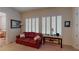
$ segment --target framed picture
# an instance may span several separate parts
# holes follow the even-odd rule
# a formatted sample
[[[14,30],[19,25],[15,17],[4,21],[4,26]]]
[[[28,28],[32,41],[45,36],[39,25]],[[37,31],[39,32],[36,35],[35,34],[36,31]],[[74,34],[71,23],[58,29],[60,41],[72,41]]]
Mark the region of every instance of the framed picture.
[[[64,26],[66,27],[70,27],[70,21],[65,21]]]
[[[20,28],[21,26],[20,27],[21,21],[17,20],[15,20],[11,19],[11,28]]]

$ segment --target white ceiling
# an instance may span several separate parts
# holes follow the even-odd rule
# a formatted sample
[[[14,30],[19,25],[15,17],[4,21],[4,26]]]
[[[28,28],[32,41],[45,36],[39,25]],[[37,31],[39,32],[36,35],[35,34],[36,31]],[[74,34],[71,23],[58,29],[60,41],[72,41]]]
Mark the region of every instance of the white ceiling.
[[[41,8],[43,7],[13,7],[14,9],[20,12],[22,12],[32,10]]]

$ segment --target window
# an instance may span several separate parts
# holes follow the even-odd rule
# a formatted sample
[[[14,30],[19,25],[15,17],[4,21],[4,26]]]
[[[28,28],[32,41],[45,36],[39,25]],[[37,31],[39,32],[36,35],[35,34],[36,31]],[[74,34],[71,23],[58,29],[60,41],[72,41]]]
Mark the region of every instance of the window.
[[[61,36],[61,34],[62,28],[61,30],[62,26],[62,19],[61,21],[62,17],[61,16],[57,16],[57,34],[58,32]]]
[[[62,32],[62,16],[46,16],[46,17],[43,16],[41,21],[42,21],[42,23],[39,22],[39,18],[38,17],[34,17],[34,18],[26,18],[26,22],[25,23],[26,23],[26,32],[38,32],[41,31],[43,34],[50,34],[51,35],[58,33],[61,35],[61,32]],[[39,26],[41,27],[39,28]],[[41,24],[41,25],[40,25]],[[40,30],[39,30],[40,29]]]
[[[56,17],[54,16],[52,16],[52,19],[51,24],[52,22],[51,29],[51,34],[56,34]]]
[[[42,17],[42,33],[45,34],[46,34],[45,26],[46,28],[45,24],[46,25],[45,21],[45,17]]]
[[[35,18],[32,18],[32,32],[35,32]]]
[[[31,23],[31,18],[28,19],[29,23],[28,21],[29,27],[28,25],[29,29],[28,32],[31,32],[31,26],[32,28]]]
[[[39,18],[37,17],[35,18],[26,18],[26,23],[25,21],[26,26],[26,30],[25,28],[26,32],[39,32]]]
[[[58,33],[61,35],[62,22],[60,21],[62,21],[62,17],[60,16],[54,16],[50,17],[52,16],[48,16],[46,17],[42,17],[42,33],[45,34],[51,34],[49,35],[53,34],[51,35]]]
[[[39,32],[39,18],[36,18],[36,32]]]
[[[50,34],[50,18],[49,15],[46,19],[46,34]]]

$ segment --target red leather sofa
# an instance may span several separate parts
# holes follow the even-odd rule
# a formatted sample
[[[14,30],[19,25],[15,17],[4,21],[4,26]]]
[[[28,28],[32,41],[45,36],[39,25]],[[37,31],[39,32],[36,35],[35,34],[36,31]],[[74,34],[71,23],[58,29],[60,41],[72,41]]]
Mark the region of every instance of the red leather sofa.
[[[24,45],[33,47],[37,48],[41,48],[40,47],[42,43],[42,35],[41,33],[29,32],[24,32],[25,37],[24,38],[20,38],[20,35],[16,36],[16,43]],[[34,37],[37,36],[38,34],[41,38],[41,39],[34,40]]]

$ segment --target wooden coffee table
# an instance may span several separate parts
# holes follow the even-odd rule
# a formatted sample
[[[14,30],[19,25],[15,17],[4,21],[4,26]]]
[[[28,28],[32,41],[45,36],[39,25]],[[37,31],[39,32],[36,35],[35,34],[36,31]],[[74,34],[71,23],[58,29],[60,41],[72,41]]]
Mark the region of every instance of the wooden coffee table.
[[[61,48],[62,48],[62,37],[58,36],[60,37],[56,36],[43,36],[43,44],[45,44],[46,40],[47,37],[50,41],[57,41]]]

